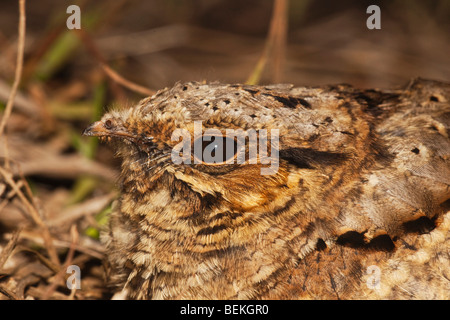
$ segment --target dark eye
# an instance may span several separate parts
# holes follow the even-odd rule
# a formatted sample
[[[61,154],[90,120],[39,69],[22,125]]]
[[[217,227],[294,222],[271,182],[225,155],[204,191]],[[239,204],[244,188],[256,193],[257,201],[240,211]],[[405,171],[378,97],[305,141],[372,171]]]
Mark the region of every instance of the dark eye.
[[[113,122],[109,119],[104,122],[104,127],[109,130],[110,128],[111,130],[113,126]]]
[[[237,142],[234,139],[218,135],[211,135],[209,136],[203,136],[195,140],[194,143],[193,153],[195,158],[205,164],[224,164],[227,160],[231,160],[235,158],[238,150]]]

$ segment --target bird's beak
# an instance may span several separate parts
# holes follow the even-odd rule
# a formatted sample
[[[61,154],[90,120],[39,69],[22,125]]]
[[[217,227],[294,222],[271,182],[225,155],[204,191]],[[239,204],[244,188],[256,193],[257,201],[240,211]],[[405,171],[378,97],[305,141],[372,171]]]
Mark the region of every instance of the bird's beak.
[[[109,130],[106,129],[103,122],[102,121],[98,121],[93,123],[89,126],[83,131],[83,135],[88,136],[96,136],[100,137],[101,136],[105,136],[110,134]]]
[[[116,127],[107,127],[103,121],[98,121],[93,123],[84,130],[82,134],[86,136],[95,136],[99,137],[112,136],[127,138],[133,138],[133,136],[124,130]]]

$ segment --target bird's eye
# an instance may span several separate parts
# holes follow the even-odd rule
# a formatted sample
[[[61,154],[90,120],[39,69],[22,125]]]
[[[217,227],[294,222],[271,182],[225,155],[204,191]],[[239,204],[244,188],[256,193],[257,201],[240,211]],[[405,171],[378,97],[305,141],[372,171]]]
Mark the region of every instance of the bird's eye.
[[[226,161],[233,160],[236,156],[238,150],[236,141],[234,139],[226,137],[219,135],[205,135],[195,140],[194,143],[193,153],[195,158],[200,161],[204,164],[212,165],[225,164]]]
[[[109,119],[104,122],[104,127],[109,130],[112,129],[113,125],[113,122]]]

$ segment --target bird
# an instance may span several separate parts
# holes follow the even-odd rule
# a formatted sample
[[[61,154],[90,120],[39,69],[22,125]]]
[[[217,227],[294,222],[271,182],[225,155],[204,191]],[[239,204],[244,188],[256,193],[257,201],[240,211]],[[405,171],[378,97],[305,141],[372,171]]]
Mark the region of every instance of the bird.
[[[102,234],[109,268],[107,276],[110,287],[127,299],[444,299],[450,298],[450,232],[450,115],[450,84],[440,81],[416,78],[403,87],[390,89],[359,89],[347,84],[301,87],[288,84],[256,85],[197,82],[178,83],[142,100],[135,107],[113,109],[84,130],[83,135],[98,137],[108,143],[121,160],[119,184],[120,196],[114,205],[107,230]]]

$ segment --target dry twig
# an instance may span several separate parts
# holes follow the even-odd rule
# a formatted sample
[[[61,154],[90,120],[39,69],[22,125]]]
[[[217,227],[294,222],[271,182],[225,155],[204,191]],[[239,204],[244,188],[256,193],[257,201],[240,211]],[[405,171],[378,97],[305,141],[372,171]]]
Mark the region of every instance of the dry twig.
[[[78,242],[79,235],[75,225],[72,225],[70,231],[72,238],[71,244],[69,248],[69,251],[66,257],[66,260],[60,271],[58,272],[54,278],[53,283],[50,285],[42,298],[43,300],[47,300],[53,293],[56,289],[58,285],[64,277],[65,274],[68,266],[71,265],[73,259],[76,246]],[[71,297],[75,293],[71,292]]]
[[[0,271],[6,262],[10,256],[15,247],[21,231],[21,229],[17,229],[13,234],[7,245],[4,247],[0,256]]]
[[[99,212],[107,206],[117,196],[115,191],[111,193],[93,198],[85,201],[84,202],[64,210],[58,216],[51,220],[47,220],[47,224],[52,227],[70,223],[81,217],[90,215],[95,214]]]
[[[54,264],[58,265],[60,264],[56,250],[52,243],[52,239],[51,235],[47,226],[42,219],[36,207],[28,200],[12,177],[12,174],[0,167],[0,174],[4,179],[6,183],[10,185],[27,209],[30,214],[32,218],[34,223],[38,225],[42,230],[43,234],[42,234],[49,256],[51,260]],[[26,181],[23,182],[27,185]]]
[[[16,294],[5,287],[4,286],[0,286],[0,293],[4,294],[7,297],[11,300],[20,300],[20,299]]]
[[[18,47],[16,67],[15,73],[15,77],[3,116],[0,125],[0,137],[2,136],[7,122],[9,118],[12,111],[17,90],[21,80],[23,65],[23,60],[25,41],[26,20],[25,7],[25,0],[19,0],[19,9],[20,13],[19,24],[19,34]]]
[[[272,58],[272,82],[276,83],[280,82],[285,56],[287,32],[287,14],[288,0],[274,0],[274,4],[270,27],[263,53],[251,75],[246,82],[248,84],[258,84],[261,77],[262,73],[266,66],[268,61]]]
[[[80,38],[88,50],[91,54],[99,63],[105,73],[114,81],[130,90],[146,96],[152,96],[155,92],[147,88],[130,81],[126,79],[119,74],[107,65],[106,61],[86,32],[80,28],[76,33]]]

